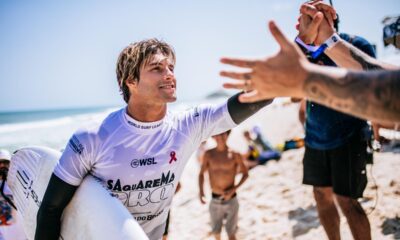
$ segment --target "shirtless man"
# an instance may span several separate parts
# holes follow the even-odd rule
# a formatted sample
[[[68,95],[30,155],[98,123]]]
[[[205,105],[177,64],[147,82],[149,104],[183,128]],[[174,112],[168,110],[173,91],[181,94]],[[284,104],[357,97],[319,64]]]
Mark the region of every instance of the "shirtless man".
[[[212,192],[212,198],[209,209],[211,218],[211,222],[212,232],[217,240],[219,240],[222,227],[223,219],[226,218],[225,228],[230,240],[236,239],[235,234],[237,230],[238,214],[239,205],[236,195],[236,191],[245,181],[248,177],[248,171],[243,161],[242,156],[238,153],[231,151],[226,144],[230,131],[229,131],[213,136],[213,137],[217,143],[217,147],[206,151],[203,160],[199,176],[200,200],[202,204],[206,204],[205,199],[203,185],[204,187],[204,173],[208,170]],[[242,173],[242,177],[238,184],[235,185],[235,177],[238,170]]]

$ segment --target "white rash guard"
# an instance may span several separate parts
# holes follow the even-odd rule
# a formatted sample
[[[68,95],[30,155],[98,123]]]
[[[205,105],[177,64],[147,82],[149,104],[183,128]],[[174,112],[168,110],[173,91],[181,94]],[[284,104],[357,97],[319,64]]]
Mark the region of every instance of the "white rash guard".
[[[99,126],[89,129],[78,131],[72,136],[61,158],[54,171],[55,175],[67,183],[77,186],[81,183],[86,174],[90,174],[104,181],[107,188],[111,190],[113,194],[119,198],[142,227],[150,239],[161,239],[163,234],[168,213],[176,187],[185,166],[191,155],[199,146],[201,142],[212,136],[228,130],[236,126],[228,112],[226,101],[224,104],[218,106],[204,105],[179,113],[169,113],[160,121],[148,123],[138,122],[126,114],[126,107],[110,114]]]

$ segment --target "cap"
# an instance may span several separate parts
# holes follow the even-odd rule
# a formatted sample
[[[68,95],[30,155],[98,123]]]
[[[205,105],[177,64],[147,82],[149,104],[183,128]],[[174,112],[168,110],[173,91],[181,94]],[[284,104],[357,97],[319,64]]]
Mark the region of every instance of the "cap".
[[[6,160],[10,161],[11,159],[11,155],[9,151],[4,149],[0,149],[0,160]]]

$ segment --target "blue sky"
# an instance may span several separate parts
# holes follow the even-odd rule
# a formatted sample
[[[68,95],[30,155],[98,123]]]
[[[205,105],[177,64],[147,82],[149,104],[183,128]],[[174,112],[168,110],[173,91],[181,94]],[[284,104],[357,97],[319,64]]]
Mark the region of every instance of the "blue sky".
[[[284,0],[213,1],[209,0],[197,1],[160,0],[146,1],[80,1],[76,0],[62,1],[27,1],[1,0],[0,5],[0,111],[7,111],[98,106],[123,105],[122,98],[119,94],[115,74],[115,66],[119,52],[129,43],[147,38],[156,37],[164,40],[174,46],[177,54],[176,74],[178,81],[178,100],[182,101],[199,99],[212,91],[219,89],[223,81],[218,74],[225,67],[218,62],[221,56],[260,57],[272,54],[279,48],[265,27],[268,20],[274,19],[290,38],[295,38],[296,32],[294,28],[298,14],[298,9],[302,1]],[[341,18],[341,31],[362,36],[378,46],[378,56],[382,57],[385,53],[382,43],[382,20],[385,15],[399,15],[400,0],[371,1],[356,0],[349,1],[334,0],[334,4]]]

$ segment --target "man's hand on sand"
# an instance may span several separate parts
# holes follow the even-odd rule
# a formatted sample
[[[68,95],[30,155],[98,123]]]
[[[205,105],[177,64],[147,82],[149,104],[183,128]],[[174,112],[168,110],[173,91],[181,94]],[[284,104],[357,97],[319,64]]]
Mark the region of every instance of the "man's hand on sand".
[[[307,74],[306,67],[309,64],[306,58],[299,48],[283,34],[272,20],[269,24],[269,28],[273,36],[280,46],[280,51],[274,56],[263,59],[255,60],[250,60],[227,58],[222,58],[220,62],[227,64],[248,69],[246,72],[226,71],[221,71],[219,75],[237,80],[236,82],[224,83],[223,86],[230,89],[237,89],[246,91],[238,97],[241,102],[254,102],[262,100],[269,99],[279,96],[285,96],[302,97],[302,86]]]

